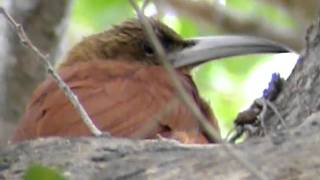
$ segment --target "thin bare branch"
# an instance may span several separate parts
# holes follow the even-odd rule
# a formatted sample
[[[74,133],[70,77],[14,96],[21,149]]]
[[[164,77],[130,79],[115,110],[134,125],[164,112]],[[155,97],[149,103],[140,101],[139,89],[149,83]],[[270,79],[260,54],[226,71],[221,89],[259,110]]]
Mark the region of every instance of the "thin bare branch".
[[[150,2],[150,0],[144,0],[142,6],[141,10],[142,10],[143,13],[144,11],[149,4]]]
[[[98,136],[102,135],[102,132],[96,127],[83,107],[80,103],[77,97],[71,90],[67,85],[61,78],[54,69],[50,62],[48,58],[48,55],[43,54],[31,41],[24,31],[22,26],[15,21],[6,11],[3,7],[0,7],[0,12],[7,20],[14,29],[19,37],[21,41],[21,43],[32,50],[41,60],[41,61],[47,69],[49,73],[56,82],[59,87],[70,101],[74,107],[78,112],[79,113],[81,118],[90,131],[94,136]]]
[[[168,63],[166,54],[161,44],[155,34],[151,25],[143,13],[134,1],[135,0],[129,0],[132,6],[135,10],[138,16],[138,17],[142,24],[148,38],[151,42],[159,59],[170,76],[174,86],[178,92],[178,96],[182,102],[186,103],[185,104],[199,122],[202,127],[208,134],[209,138],[216,141],[220,142],[226,151],[246,168],[254,175],[255,175],[257,179],[264,180],[268,179],[266,175],[262,172],[257,170],[257,168],[250,162],[243,157],[245,156],[240,154],[240,150],[236,150],[231,144],[227,144],[224,142],[222,140],[215,129],[208,123],[208,121],[199,110],[192,101],[190,96],[186,92],[178,78],[174,69],[171,64]]]
[[[280,122],[285,129],[289,129],[288,128],[283,117],[282,116],[275,105],[271,101],[267,100],[266,99],[266,103],[269,108],[274,112],[279,119]]]
[[[185,103],[195,117],[195,118],[199,120],[203,126],[206,132],[212,136],[210,137],[212,141],[221,141],[221,139],[218,132],[214,129],[212,127],[204,116],[200,111],[195,105],[190,97],[186,92],[177,76],[175,71],[173,67],[168,63],[165,51],[157,38],[151,26],[137,6],[134,1],[130,0],[130,2],[136,11],[138,16],[141,21],[143,25],[144,31],[146,32],[147,36],[150,40],[160,61],[161,61],[164,67],[168,72],[169,76],[170,76],[174,86],[177,89],[179,98]]]

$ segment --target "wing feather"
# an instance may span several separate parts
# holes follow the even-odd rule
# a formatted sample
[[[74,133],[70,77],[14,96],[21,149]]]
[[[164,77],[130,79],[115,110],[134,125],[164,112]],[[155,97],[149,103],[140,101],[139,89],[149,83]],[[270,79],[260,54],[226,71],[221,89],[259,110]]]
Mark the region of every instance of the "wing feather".
[[[98,128],[104,131],[110,132],[113,136],[133,138],[155,138],[158,134],[168,137],[177,139],[187,143],[202,143],[206,142],[205,135],[201,131],[199,125],[185,106],[180,101],[168,112],[156,121],[154,117],[162,113],[166,107],[172,100],[176,99],[176,92],[171,83],[171,81],[164,69],[160,66],[148,67],[138,64],[109,61],[92,61],[63,68],[59,73],[77,96]],[[22,118],[15,135],[12,140],[18,141],[40,137],[55,136],[83,136],[91,134],[81,120],[78,114],[53,80],[49,78],[37,88]],[[187,90],[195,99],[195,103],[201,100],[193,83],[184,74],[178,74]],[[212,121],[216,121],[210,112],[204,112]]]

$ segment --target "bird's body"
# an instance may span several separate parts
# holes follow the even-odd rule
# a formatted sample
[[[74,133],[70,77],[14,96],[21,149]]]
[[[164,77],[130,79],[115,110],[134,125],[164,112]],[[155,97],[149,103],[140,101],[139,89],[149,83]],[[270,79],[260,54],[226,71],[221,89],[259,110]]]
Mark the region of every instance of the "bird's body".
[[[120,137],[146,139],[155,138],[159,136],[176,139],[184,143],[213,143],[212,138],[208,138],[208,134],[201,128],[200,124],[187,107],[177,96],[177,92],[172,83],[171,78],[158,59],[151,44],[145,36],[142,26],[138,20],[130,20],[105,32],[90,36],[75,46],[69,53],[66,59],[59,68],[59,73],[62,78],[70,87],[72,91],[76,94],[96,126],[101,130],[110,133],[114,136]],[[37,88],[32,97],[20,122],[12,141],[17,142],[41,137],[58,136],[68,137],[73,136],[85,136],[92,135],[63,93],[52,79],[49,78]],[[194,51],[203,50],[203,45],[209,46],[212,40],[208,42],[201,40],[184,40],[172,30],[157,20],[149,19],[153,29],[169,57],[170,63],[176,66],[176,73],[186,91],[200,111],[216,131],[220,131],[216,120],[208,105],[201,98],[189,73],[189,66],[200,63],[211,57],[216,58],[228,55],[230,48],[217,54],[211,49],[203,51],[199,54],[194,54]],[[255,39],[238,39],[234,43],[249,45],[244,49],[238,48],[235,52],[231,51],[230,55],[258,52],[272,52],[285,51],[281,47],[268,42]],[[257,43],[267,47],[259,46],[259,49],[252,48]],[[242,41],[248,40],[247,44]]]
[[[77,94],[80,101],[91,117],[98,128],[104,131],[110,132],[113,136],[133,138],[157,138],[157,135],[169,138],[173,138],[186,143],[207,143],[208,141],[201,129],[186,106],[176,99],[176,92],[165,70],[160,66],[145,66],[138,63],[117,62],[98,60],[94,61],[78,63],[75,65],[62,68],[59,73],[75,94]],[[90,135],[88,128],[84,125],[79,116],[63,93],[52,79],[48,79],[36,90],[29,105],[23,117],[19,128],[13,140],[18,141],[26,139],[31,139],[39,137],[58,136],[81,136]],[[188,93],[193,96],[195,103],[201,105],[202,111],[214,126],[217,127],[216,122],[210,110],[200,98],[194,85],[188,75],[179,73],[179,77]],[[167,111],[164,109],[171,104],[173,109]]]

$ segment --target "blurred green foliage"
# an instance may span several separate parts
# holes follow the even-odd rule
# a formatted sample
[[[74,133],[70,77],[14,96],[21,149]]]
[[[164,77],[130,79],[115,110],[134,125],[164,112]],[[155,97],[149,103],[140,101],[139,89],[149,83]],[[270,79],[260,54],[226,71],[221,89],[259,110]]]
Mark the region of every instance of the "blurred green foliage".
[[[38,164],[33,164],[28,167],[23,177],[24,180],[65,180],[65,179],[58,171],[42,165]]]
[[[270,56],[264,55],[247,56],[228,58],[228,60],[211,62],[196,68],[192,74],[200,91],[203,96],[210,104],[214,108],[216,116],[218,117],[221,128],[224,135],[232,126],[232,122],[240,109],[248,100],[243,94],[244,89],[243,84],[248,77],[255,66],[268,60]],[[136,17],[134,12],[127,0],[76,0],[74,3],[73,15],[71,21],[72,33],[86,34],[101,31],[128,18]],[[231,10],[242,12],[250,17],[257,18],[263,18],[275,25],[289,27],[294,27],[294,21],[280,10],[255,0],[226,0],[224,5]],[[163,13],[162,20],[184,37],[204,35],[213,35],[217,33],[213,31],[217,28],[204,29],[204,27],[197,27],[196,23],[185,17],[176,17],[171,13],[167,15]],[[86,33],[81,33],[82,30]]]
[[[240,11],[241,12],[245,12],[246,15],[251,17],[252,18],[264,18],[268,22],[273,25],[285,27],[293,27],[296,25],[293,19],[289,16],[282,10],[273,6],[262,1],[250,0],[242,1],[244,0],[227,0],[226,5],[226,6],[232,10]]]

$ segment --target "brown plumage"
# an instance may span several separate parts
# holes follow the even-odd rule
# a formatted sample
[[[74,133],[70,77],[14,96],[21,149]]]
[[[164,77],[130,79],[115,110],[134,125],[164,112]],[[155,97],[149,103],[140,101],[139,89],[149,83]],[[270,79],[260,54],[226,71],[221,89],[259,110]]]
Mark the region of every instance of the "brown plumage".
[[[160,136],[176,139],[184,143],[209,143],[207,136],[201,129],[198,123],[185,105],[177,99],[176,92],[168,75],[155,56],[150,44],[145,37],[140,24],[137,20],[131,20],[102,33],[95,35],[86,38],[71,50],[66,60],[59,68],[59,73],[77,96],[98,128],[104,131],[110,132],[114,136],[132,138],[156,138]],[[27,107],[12,141],[16,142],[40,137],[57,136],[85,136],[90,134],[87,128],[81,120],[78,114],[53,80],[49,78],[36,89]],[[172,51],[189,46],[192,42],[184,41],[173,31],[158,21],[151,20],[153,26],[166,51]],[[176,71],[187,92],[192,96],[194,101],[216,130],[219,130],[216,120],[205,102],[201,99],[195,86],[189,74],[178,70]],[[170,104],[174,104],[170,113],[163,110]]]
[[[61,76],[78,97],[97,127],[101,130],[109,132],[114,136],[121,137],[146,139],[161,136],[178,140],[184,143],[213,143],[210,139],[185,105],[177,97],[177,93],[166,71],[156,57],[153,48],[143,32],[140,22],[134,19],[123,23],[109,30],[86,38],[75,46],[68,54],[67,58],[58,69]],[[159,21],[153,19],[149,19],[156,34],[168,55],[168,60],[176,69],[177,75],[188,94],[192,97],[193,101],[214,128],[219,132],[219,128],[216,119],[208,106],[200,97],[196,87],[189,74],[190,67],[204,62],[211,59],[243,54],[267,52],[288,52],[286,48],[276,43],[259,38],[238,36],[210,37],[185,40]],[[91,134],[65,96],[52,79],[50,77],[36,89],[12,139],[13,143],[40,137],[59,136],[87,136]]]

